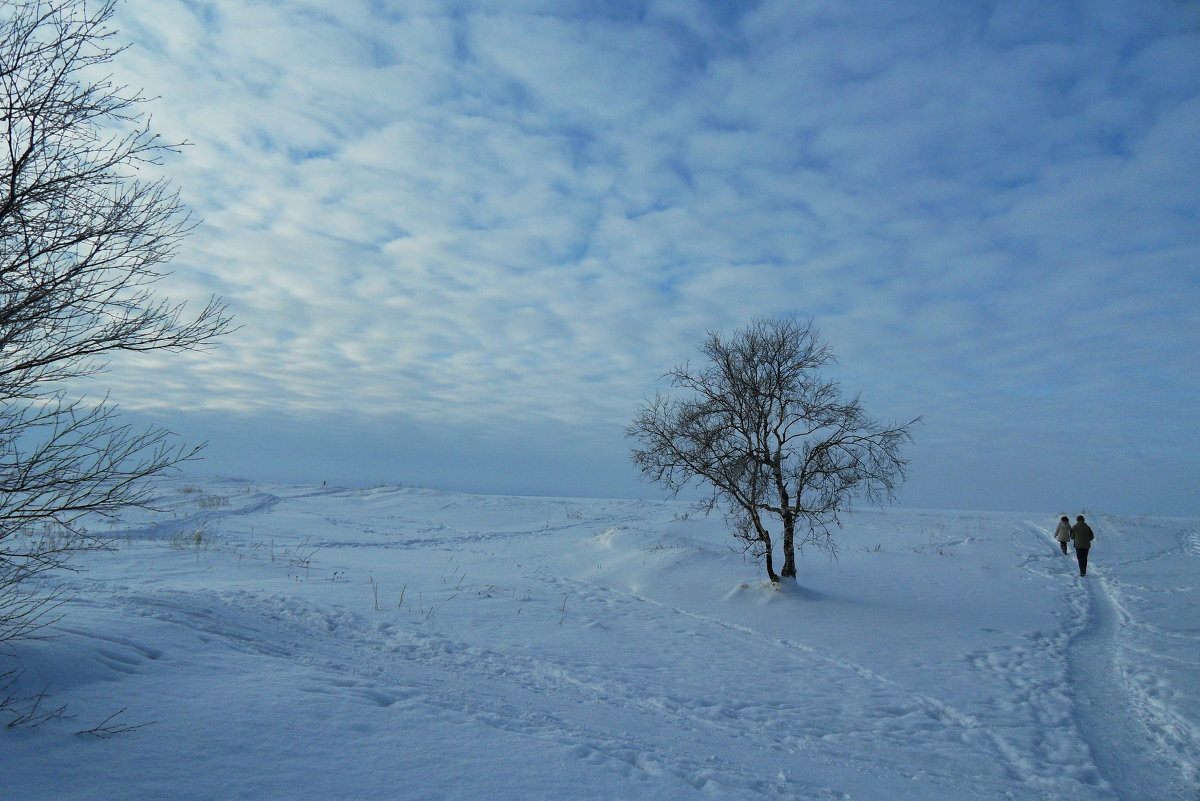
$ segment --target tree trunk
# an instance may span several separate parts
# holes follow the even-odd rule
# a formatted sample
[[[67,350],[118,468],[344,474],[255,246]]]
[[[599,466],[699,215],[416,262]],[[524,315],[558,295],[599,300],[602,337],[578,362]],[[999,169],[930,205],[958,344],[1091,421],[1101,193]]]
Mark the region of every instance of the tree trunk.
[[[773,555],[769,543],[768,544],[765,554],[765,566],[771,582],[777,585],[780,581],[780,576],[775,573],[773,565]]]
[[[781,576],[785,578],[795,578],[797,573],[796,567],[794,537],[796,514],[791,508],[791,499],[787,482],[782,469],[783,455],[777,451],[770,463],[776,490],[779,500],[779,514],[782,524],[782,541],[784,560]]]
[[[771,582],[777,584],[780,580],[780,576],[774,571],[773,552],[773,545],[769,532],[763,528],[759,527],[759,539],[763,547],[765,567]]]
[[[795,517],[791,515],[783,515],[783,531],[782,540],[784,556],[784,561],[781,576],[785,578],[795,578],[797,574],[794,539]]]

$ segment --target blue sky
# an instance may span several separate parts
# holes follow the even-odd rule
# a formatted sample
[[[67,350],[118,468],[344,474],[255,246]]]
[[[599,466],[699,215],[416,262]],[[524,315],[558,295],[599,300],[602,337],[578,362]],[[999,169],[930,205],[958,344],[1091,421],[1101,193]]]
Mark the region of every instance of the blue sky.
[[[153,124],[165,137],[194,143],[163,166],[203,224],[184,244],[162,289],[175,298],[225,296],[242,327],[213,353],[120,360],[107,378],[124,411],[211,443],[201,472],[348,484],[396,482],[484,492],[660,497],[636,478],[622,431],[668,367],[693,357],[706,329],[734,330],[758,315],[812,317],[841,360],[833,374],[878,417],[897,421],[923,415],[901,504],[914,507],[1197,515],[1200,382],[1200,3],[1175,0],[820,2],[373,0],[125,0],[117,23],[134,46],[118,60],[117,77],[154,95]]]

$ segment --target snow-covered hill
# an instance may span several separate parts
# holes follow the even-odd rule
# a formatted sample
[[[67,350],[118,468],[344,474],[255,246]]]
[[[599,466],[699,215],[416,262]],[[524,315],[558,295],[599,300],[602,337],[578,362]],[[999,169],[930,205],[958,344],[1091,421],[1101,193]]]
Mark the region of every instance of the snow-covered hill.
[[[139,514],[110,527],[119,550],[84,557],[53,639],[22,643],[0,655],[0,671],[23,669],[14,705],[46,688],[41,711],[67,704],[66,716],[0,731],[0,798],[25,801],[487,799],[1074,799],[1197,799],[1200,793],[1200,520],[1090,517],[1098,537],[1087,579],[1050,539],[1057,515],[861,510],[839,531],[840,558],[805,554],[798,584],[774,591],[715,519],[699,518],[682,503],[475,496],[414,489],[343,490],[230,481],[161,482],[162,515]]]

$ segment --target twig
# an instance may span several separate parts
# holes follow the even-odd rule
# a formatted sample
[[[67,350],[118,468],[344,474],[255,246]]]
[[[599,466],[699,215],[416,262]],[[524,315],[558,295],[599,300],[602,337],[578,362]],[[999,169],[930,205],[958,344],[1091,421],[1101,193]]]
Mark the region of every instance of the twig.
[[[8,729],[20,726],[36,727],[50,720],[64,718],[67,707],[63,705],[48,712],[38,712],[39,708],[46,695],[48,686],[31,698],[19,699],[11,692],[5,697],[0,699],[0,710],[11,713],[13,717],[7,724]],[[3,691],[10,691],[21,674],[14,671],[2,675],[0,678],[7,678],[11,676],[11,680],[3,687]],[[28,704],[23,710],[16,707],[17,703]]]
[[[107,739],[120,734],[128,733],[147,726],[154,725],[153,722],[134,725],[112,724],[113,720],[125,712],[127,708],[123,708],[105,719],[99,724],[91,729],[75,732],[79,736],[90,735],[102,739]]]

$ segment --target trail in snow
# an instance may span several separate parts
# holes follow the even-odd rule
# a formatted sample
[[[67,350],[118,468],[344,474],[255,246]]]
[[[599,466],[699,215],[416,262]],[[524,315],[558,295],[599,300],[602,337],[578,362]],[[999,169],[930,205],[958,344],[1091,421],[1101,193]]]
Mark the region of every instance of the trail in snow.
[[[1071,549],[1066,567],[1057,564],[1059,555],[1047,556],[1041,546],[1042,540],[1057,548],[1049,529],[1031,523],[1028,527],[1038,533],[1039,547],[1025,559],[1024,569],[1038,573],[1062,573],[1069,582],[1070,620],[1084,621],[1071,630],[1066,649],[1066,680],[1071,696],[1075,724],[1089,751],[1096,772],[1095,783],[1121,801],[1142,801],[1146,799],[1200,799],[1200,786],[1196,781],[1198,769],[1188,755],[1195,750],[1195,730],[1174,712],[1151,700],[1143,689],[1131,681],[1126,671],[1126,654],[1138,650],[1132,640],[1135,630],[1163,635],[1151,624],[1132,620],[1121,608],[1118,576],[1135,566],[1168,563],[1195,552],[1195,531],[1181,530],[1168,542],[1143,541],[1137,554],[1121,553],[1113,547],[1119,540],[1113,521],[1105,521],[1106,532],[1086,578],[1074,576],[1075,558]],[[1153,588],[1154,592],[1179,591],[1168,585]]]
[[[1049,528],[1028,522],[1026,530],[1035,534],[1036,543],[1020,564],[1027,573],[1060,581],[1066,600],[1063,631],[1055,636],[1048,632],[1041,646],[1050,653],[1059,653],[1065,664],[1061,673],[1047,675],[1029,685],[1044,697],[1066,692],[1072,720],[1066,724],[1087,749],[1085,760],[1070,759],[1076,779],[1094,789],[1096,799],[1108,797],[1124,801],[1171,799],[1190,801],[1200,796],[1186,769],[1189,727],[1169,710],[1156,708],[1125,674],[1123,654],[1129,650],[1130,630],[1141,627],[1122,612],[1109,579],[1104,574],[1132,564],[1147,564],[1179,554],[1180,543],[1142,543],[1152,551],[1131,557],[1114,553],[1115,538],[1108,537],[1085,578],[1077,576],[1074,551],[1063,557]],[[1013,544],[1022,549],[1021,536],[1014,532]],[[1005,661],[996,666],[1010,672],[1014,666]],[[1055,722],[1051,716],[1042,718],[1047,727]],[[1042,746],[1042,753],[1049,755],[1055,748]],[[1014,689],[1022,682],[1014,677]]]
[[[1119,637],[1121,621],[1102,577],[1091,576],[1078,579],[1088,586],[1080,603],[1086,606],[1086,624],[1072,639],[1068,654],[1070,678],[1076,701],[1075,712],[1080,731],[1093,755],[1098,769],[1120,801],[1140,801],[1144,799],[1181,799],[1200,798],[1195,787],[1189,788],[1173,760],[1156,746],[1156,740],[1146,726],[1144,711],[1137,706],[1135,695],[1125,680],[1121,667]]]

